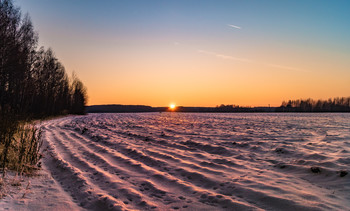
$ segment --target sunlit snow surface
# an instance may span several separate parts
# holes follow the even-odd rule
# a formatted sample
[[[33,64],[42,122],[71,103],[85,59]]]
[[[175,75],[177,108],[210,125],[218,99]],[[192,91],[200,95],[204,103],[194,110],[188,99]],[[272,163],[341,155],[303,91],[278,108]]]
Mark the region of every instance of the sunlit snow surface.
[[[47,153],[44,162],[55,178],[72,197],[79,206],[88,209],[109,209],[168,210],[172,209],[191,210],[253,210],[257,209],[278,210],[350,210],[350,114],[319,113],[315,114],[275,114],[271,113],[261,114],[209,114],[173,113],[110,114],[90,114],[86,116],[72,116],[43,123],[43,135],[47,149]]]

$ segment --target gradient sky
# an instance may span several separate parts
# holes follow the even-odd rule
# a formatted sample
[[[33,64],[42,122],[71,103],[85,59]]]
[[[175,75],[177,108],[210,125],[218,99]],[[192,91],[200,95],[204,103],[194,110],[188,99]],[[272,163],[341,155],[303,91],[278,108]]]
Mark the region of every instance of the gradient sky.
[[[157,1],[133,0],[61,0],[57,1],[41,0],[14,0],[15,5],[20,6],[24,13],[28,12],[39,35],[39,44],[53,49],[70,74],[74,70],[88,88],[89,104],[142,104],[154,106],[164,106],[174,103],[185,106],[215,106],[221,104],[233,104],[247,106],[279,106],[283,100],[305,98],[326,99],[330,97],[350,96],[350,0],[326,1],[305,0],[301,1],[259,0],[207,0],[168,0]]]

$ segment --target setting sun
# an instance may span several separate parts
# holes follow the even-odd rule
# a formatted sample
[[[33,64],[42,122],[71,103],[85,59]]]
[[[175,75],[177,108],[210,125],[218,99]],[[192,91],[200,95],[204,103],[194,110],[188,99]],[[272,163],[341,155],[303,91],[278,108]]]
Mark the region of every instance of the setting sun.
[[[175,104],[170,104],[170,106],[169,106],[171,110],[174,110],[176,106]]]

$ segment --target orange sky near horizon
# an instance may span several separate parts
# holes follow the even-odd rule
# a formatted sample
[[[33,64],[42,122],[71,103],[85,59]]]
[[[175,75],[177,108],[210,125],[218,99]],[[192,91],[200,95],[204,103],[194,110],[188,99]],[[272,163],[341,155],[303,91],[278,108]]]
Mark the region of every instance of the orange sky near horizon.
[[[311,56],[291,48],[286,49],[286,53],[281,53],[276,49],[269,48],[269,55],[264,55],[263,50],[251,49],[245,57],[247,61],[233,59],[229,51],[225,54],[200,50],[177,44],[172,47],[170,42],[168,47],[161,46],[153,47],[151,52],[146,51],[140,51],[136,54],[131,52],[123,51],[123,55],[118,55],[111,66],[103,66],[103,57],[100,62],[93,61],[97,68],[103,68],[108,71],[108,78],[99,75],[99,71],[91,71],[88,76],[82,75],[80,76],[88,86],[90,99],[88,105],[113,103],[122,104],[141,104],[155,106],[165,106],[172,102],[184,106],[214,106],[222,104],[234,104],[244,106],[279,106],[283,100],[305,98],[326,99],[330,97],[348,96],[350,80],[348,76],[340,78],[339,74],[346,74],[347,69],[350,65],[348,61],[333,58],[335,64],[320,62],[329,59],[331,55],[326,55],[321,52],[314,52]],[[295,66],[287,66],[291,63]],[[89,68],[94,70],[93,65]]]

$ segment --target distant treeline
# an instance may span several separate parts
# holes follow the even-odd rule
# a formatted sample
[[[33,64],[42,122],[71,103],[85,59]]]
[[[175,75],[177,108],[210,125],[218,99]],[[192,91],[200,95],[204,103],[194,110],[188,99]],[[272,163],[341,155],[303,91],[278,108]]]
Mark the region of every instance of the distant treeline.
[[[320,100],[306,99],[283,101],[281,106],[277,108],[276,109],[277,112],[350,112],[350,97],[344,98],[346,97],[338,98],[340,97],[336,98],[331,98],[327,100]]]
[[[165,107],[154,107],[142,105],[126,105],[113,104],[109,105],[99,105],[87,106],[86,111],[89,113],[124,113],[129,112],[133,113],[140,112],[160,112],[165,111],[168,109]]]
[[[86,90],[82,82],[74,75],[69,80],[64,67],[58,60],[51,49],[38,48],[38,34],[34,31],[32,23],[28,15],[22,16],[20,9],[14,6],[11,0],[0,0],[0,113],[2,117],[11,114],[27,117],[29,116],[38,117],[70,113],[77,114],[83,114],[87,98],[86,95]]]
[[[172,110],[167,107],[154,107],[142,105],[95,105],[93,106],[87,106],[86,111],[89,113],[121,113],[132,112],[130,113],[137,112],[165,112],[169,111],[180,112],[200,112],[213,113],[218,112],[222,113],[229,112],[263,112],[274,111],[274,108],[264,107],[257,107],[253,108],[249,107],[243,107],[232,105],[222,105],[214,107],[185,107],[181,106],[177,107],[173,110]]]
[[[183,107],[181,106],[176,108],[176,111],[181,112],[197,112],[216,113],[225,113],[232,112],[230,113],[239,112],[263,112],[272,111],[271,108],[265,107],[244,107],[236,105],[227,105],[221,104],[220,106],[212,107]]]
[[[224,113],[247,112],[350,112],[350,97],[346,98],[342,97],[343,98],[337,98],[325,100],[318,100],[306,99],[283,101],[281,107],[243,107],[236,105],[227,105],[221,104],[220,106],[212,107],[190,107],[178,106],[173,110],[168,107],[154,107],[142,105],[99,105],[87,106],[86,111],[89,113],[106,113],[147,112],[167,112],[171,111],[178,112],[187,112],[210,113]]]

